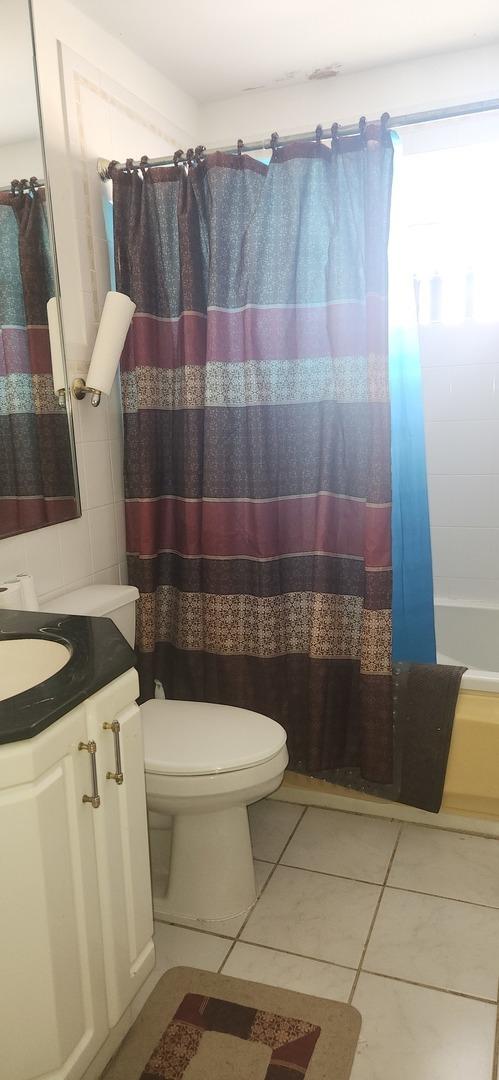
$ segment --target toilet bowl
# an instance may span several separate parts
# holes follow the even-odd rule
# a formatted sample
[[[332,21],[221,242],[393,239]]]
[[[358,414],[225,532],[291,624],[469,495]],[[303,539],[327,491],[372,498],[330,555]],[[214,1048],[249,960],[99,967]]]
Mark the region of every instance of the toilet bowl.
[[[155,897],[155,912],[163,917],[211,920],[224,919],[247,912],[255,902],[256,894],[248,821],[247,806],[275,790],[281,782],[288,759],[285,733],[280,725],[266,717],[243,709],[204,703],[162,700],[147,701],[141,708],[143,719],[147,801],[150,811],[173,816],[169,878],[166,895]]]
[[[278,723],[263,715],[240,708],[209,703],[163,699],[149,701],[141,706],[144,746],[147,804],[151,812],[172,817],[171,850],[166,893],[154,896],[154,913],[161,918],[195,921],[216,921],[247,913],[256,900],[256,894],[247,807],[278,789],[288,762],[285,731]],[[133,647],[134,641],[136,588],[127,586],[88,586],[56,598],[43,606],[44,610],[62,613],[108,616],[113,620]]]

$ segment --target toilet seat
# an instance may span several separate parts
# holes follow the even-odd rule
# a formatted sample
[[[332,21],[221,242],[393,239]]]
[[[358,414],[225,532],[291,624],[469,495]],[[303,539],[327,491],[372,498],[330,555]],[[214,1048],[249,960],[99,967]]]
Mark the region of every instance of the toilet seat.
[[[271,760],[286,746],[286,733],[280,725],[268,717],[240,708],[209,703],[168,700],[149,700],[141,706],[144,740],[145,772],[171,776],[205,776],[248,769]]]

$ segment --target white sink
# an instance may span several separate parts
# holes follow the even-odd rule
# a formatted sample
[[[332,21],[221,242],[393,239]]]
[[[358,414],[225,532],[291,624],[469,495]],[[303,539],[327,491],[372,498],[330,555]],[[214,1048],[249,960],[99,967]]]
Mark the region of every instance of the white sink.
[[[58,672],[68,663],[71,657],[71,651],[64,645],[58,642],[36,638],[14,638],[0,641],[0,701],[21,693],[37,685]]]

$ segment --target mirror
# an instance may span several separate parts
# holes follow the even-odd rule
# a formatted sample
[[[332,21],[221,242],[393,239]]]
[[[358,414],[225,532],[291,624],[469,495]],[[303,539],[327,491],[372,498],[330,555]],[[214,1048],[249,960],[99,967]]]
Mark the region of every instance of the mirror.
[[[59,317],[57,275],[49,192],[45,170],[34,70],[29,0],[3,0],[0,42],[0,224],[0,538],[74,518],[80,514],[72,422],[64,386],[64,356]],[[47,304],[51,297],[56,297],[51,306],[51,351],[48,325]],[[53,360],[59,373],[53,377]]]

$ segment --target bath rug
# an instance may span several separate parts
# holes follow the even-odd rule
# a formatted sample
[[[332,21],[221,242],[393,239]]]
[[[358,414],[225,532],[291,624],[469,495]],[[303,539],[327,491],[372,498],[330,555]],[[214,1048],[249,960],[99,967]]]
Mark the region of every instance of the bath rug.
[[[167,972],[159,981],[116,1055],[103,1075],[103,1080],[260,1080],[349,1080],[361,1023],[360,1013],[352,1006],[295,992],[190,968],[175,968]]]

